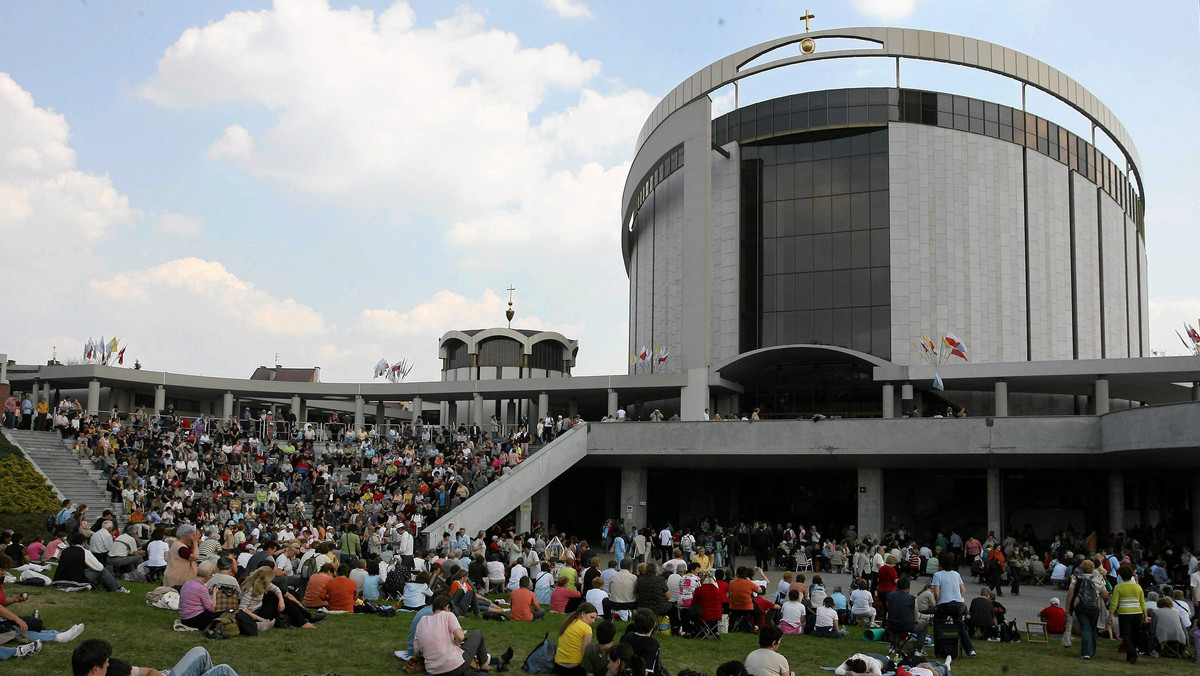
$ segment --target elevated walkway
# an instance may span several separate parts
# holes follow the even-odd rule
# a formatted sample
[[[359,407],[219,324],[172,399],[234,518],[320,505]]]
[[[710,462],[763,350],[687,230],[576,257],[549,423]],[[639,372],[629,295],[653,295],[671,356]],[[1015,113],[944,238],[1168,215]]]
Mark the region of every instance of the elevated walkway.
[[[101,471],[93,469],[91,463],[80,460],[68,443],[56,432],[43,432],[7,429],[2,432],[16,446],[20,449],[40,473],[44,475],[62,499],[70,499],[76,505],[87,505],[89,522],[99,517],[107,509],[112,509],[117,518],[118,525],[123,525],[126,521],[122,503],[112,503],[107,488],[107,483]]]
[[[493,482],[436,521],[425,527],[422,532],[426,546],[433,547],[441,540],[442,534],[450,524],[463,528],[471,535],[493,525],[505,515],[519,509],[518,531],[529,531],[528,522],[532,508],[529,502],[532,497],[587,455],[589,425],[585,424],[568,431],[526,459],[516,467],[509,470],[498,480]]]

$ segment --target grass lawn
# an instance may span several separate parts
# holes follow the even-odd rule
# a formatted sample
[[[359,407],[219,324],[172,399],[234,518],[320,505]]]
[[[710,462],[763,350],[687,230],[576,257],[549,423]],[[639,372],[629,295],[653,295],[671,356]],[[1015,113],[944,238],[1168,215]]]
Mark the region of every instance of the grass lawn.
[[[104,638],[113,644],[116,653],[134,664],[162,669],[171,665],[190,648],[199,644],[208,648],[218,663],[227,662],[242,676],[265,676],[339,673],[348,676],[402,672],[392,651],[403,648],[411,615],[402,613],[391,619],[362,615],[329,617],[314,630],[273,630],[255,638],[239,637],[223,641],[208,641],[198,633],[180,633],[170,630],[175,614],[146,606],[143,598],[152,585],[129,584],[133,593],[125,595],[96,592],[64,593],[47,589],[9,585],[4,592],[10,596],[29,589],[30,601],[11,607],[19,614],[29,614],[38,607],[48,628],[64,630],[81,621],[88,626],[82,638]],[[1107,674],[1130,673],[1114,642],[1102,638],[1098,656],[1088,663],[1078,659],[1078,644],[1067,650],[1054,640],[1050,645],[977,643],[978,658],[954,661],[956,675],[1016,674],[1020,675]],[[727,635],[719,641],[696,641],[662,636],[664,663],[673,674],[686,667],[712,675],[719,664],[730,659],[743,659],[756,645],[753,635]],[[885,644],[867,644],[855,633],[839,641],[785,635],[782,651],[797,674],[820,674],[819,666],[835,666],[855,652],[884,652]],[[517,656],[514,671],[520,675],[519,664],[548,631],[554,637],[563,616],[551,616],[534,623],[463,621],[465,629],[482,629],[494,654],[512,644]],[[15,676],[70,673],[70,654],[74,644],[50,644],[37,657],[5,661],[3,673]],[[1200,672],[1200,667],[1189,661],[1143,658],[1135,668],[1150,673]],[[625,625],[618,623],[618,639]]]

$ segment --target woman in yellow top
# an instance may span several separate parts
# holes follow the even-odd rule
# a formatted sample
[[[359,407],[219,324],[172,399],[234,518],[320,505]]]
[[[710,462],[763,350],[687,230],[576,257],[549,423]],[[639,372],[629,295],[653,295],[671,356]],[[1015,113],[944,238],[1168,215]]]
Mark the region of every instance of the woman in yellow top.
[[[554,668],[554,673],[563,676],[586,676],[586,671],[581,665],[585,649],[592,640],[592,626],[599,613],[593,604],[584,602],[565,619],[560,628]]]
[[[1133,580],[1134,572],[1131,566],[1125,564],[1120,567],[1118,572],[1121,582],[1114,587],[1109,605],[1109,623],[1110,635],[1114,615],[1119,623],[1120,633],[1125,650],[1127,662],[1132,664],[1137,662],[1137,637],[1149,620],[1143,589]]]

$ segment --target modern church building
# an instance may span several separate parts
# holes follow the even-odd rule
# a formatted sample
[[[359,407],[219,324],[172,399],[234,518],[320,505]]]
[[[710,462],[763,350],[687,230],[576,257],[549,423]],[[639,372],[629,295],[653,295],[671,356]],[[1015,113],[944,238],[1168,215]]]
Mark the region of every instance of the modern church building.
[[[629,353],[664,349],[671,357],[652,368],[636,357],[625,374],[574,377],[576,341],[506,329],[446,333],[439,346],[444,378],[432,383],[300,383],[186,376],[94,366],[19,368],[8,373],[14,390],[87,389],[87,409],[107,410],[110,401],[187,400],[183,410],[229,416],[245,401],[289,403],[301,413],[352,408],[354,425],[368,424],[364,407],[374,402],[378,424],[422,414],[443,424],[483,423],[492,411],[511,424],[519,415],[580,414],[590,422],[557,439],[426,530],[432,538],[449,522],[475,531],[509,513],[520,528],[534,519],[585,535],[614,516],[630,525],[764,519],[818,524],[827,534],[852,524],[863,535],[903,527],[924,536],[937,530],[982,534],[1032,527],[1040,534],[1068,526],[1103,533],[1157,523],[1200,546],[1200,367],[1200,357],[1149,357],[1143,180],[1134,141],[1107,106],[1069,76],[1023,53],[972,38],[911,29],[851,28],[799,34],[748,47],[699,70],[662,98],[641,130],[618,216],[629,286]],[[710,94],[759,73],[825,60],[862,57],[896,62],[896,87],[799,91],[714,116]],[[901,66],[907,60],[929,61],[991,72],[1056,99],[1081,114],[1092,129],[1085,138],[1028,111],[972,97],[902,87]],[[928,358],[949,335],[969,360]],[[679,422],[639,422],[655,407]],[[636,422],[594,423],[625,408]],[[708,417],[738,417],[756,410],[760,421],[715,422]],[[1100,137],[1117,150],[1112,157],[1096,149]],[[947,407],[967,417],[942,417]]]

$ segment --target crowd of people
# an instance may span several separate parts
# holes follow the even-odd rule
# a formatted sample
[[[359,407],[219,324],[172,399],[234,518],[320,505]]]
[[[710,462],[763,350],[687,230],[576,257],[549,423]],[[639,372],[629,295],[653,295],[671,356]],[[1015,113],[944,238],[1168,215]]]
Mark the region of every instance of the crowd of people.
[[[512,655],[489,656],[482,637],[462,633],[460,616],[531,622],[552,613],[564,614],[558,672],[576,676],[619,663],[621,670],[664,670],[656,637],[661,628],[683,637],[707,637],[734,630],[759,634],[760,649],[741,666],[754,676],[775,673],[777,644],[791,633],[838,639],[854,624],[922,638],[938,623],[952,625],[964,657],[975,655],[973,639],[1002,640],[1006,612],[999,598],[1032,582],[1058,585],[1067,598],[1042,610],[1050,631],[1070,640],[1072,623],[1081,630],[1081,658],[1094,656],[1099,630],[1122,639],[1127,660],[1188,642],[1200,596],[1199,562],[1186,547],[1175,547],[1160,530],[1111,535],[1104,541],[1068,529],[1042,541],[1029,530],[980,540],[951,531],[920,539],[901,528],[878,537],[853,530],[768,522],[724,524],[711,517],[678,528],[668,524],[644,528],[609,519],[592,542],[545,527],[519,534],[501,525],[472,534],[451,525],[432,549],[417,543],[417,532],[522,461],[531,441],[548,441],[578,422],[547,417],[505,436],[499,427],[446,429],[417,422],[368,432],[330,423],[317,432],[289,415],[224,420],[179,418],[171,409],[91,416],[68,402],[46,413],[48,424],[74,440],[76,453],[107,474],[111,493],[125,513],[88,514],[88,507],[65,501],[50,525],[51,535],[5,533],[6,567],[34,576],[54,562],[53,585],[127,593],[123,580],[157,581],[179,592],[178,629],[255,634],[278,628],[313,629],[330,613],[416,612],[401,658],[425,657],[428,673],[460,673],[489,664],[505,668]],[[30,631],[31,640],[0,656],[32,656],[45,640],[73,639],[74,628],[63,633]],[[949,666],[927,658],[918,639],[908,667],[940,673]],[[849,658],[840,673],[870,673],[876,656]],[[822,575],[850,574],[852,584],[826,586]],[[977,579],[982,591],[969,601],[963,574]],[[619,642],[607,627],[616,620],[630,623]],[[603,645],[615,663],[587,652]]]

